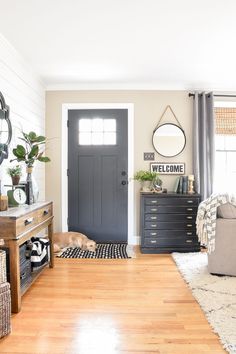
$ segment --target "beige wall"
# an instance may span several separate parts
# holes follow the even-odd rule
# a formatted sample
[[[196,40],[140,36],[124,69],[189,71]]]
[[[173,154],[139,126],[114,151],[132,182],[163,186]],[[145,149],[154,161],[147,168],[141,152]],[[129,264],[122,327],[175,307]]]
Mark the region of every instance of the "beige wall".
[[[47,153],[51,158],[52,162],[46,165],[46,199],[54,200],[55,210],[55,230],[60,230],[61,226],[60,210],[61,204],[61,188],[60,184],[61,178],[61,130],[62,108],[63,103],[134,103],[134,171],[141,169],[149,169],[150,162],[143,161],[143,152],[153,152],[152,139],[152,133],[159,120],[162,113],[167,105],[171,105],[185,132],[187,140],[185,149],[181,154],[173,158],[163,158],[155,152],[155,162],[186,162],[186,174],[192,173],[192,100],[185,91],[48,91],[46,94],[46,135],[50,139],[48,144]],[[134,231],[135,236],[139,234],[139,185],[135,181],[135,191],[134,206],[135,210]],[[172,176],[161,176],[164,187],[171,191],[176,177]],[[168,114],[162,122],[169,121],[174,122],[173,117]]]

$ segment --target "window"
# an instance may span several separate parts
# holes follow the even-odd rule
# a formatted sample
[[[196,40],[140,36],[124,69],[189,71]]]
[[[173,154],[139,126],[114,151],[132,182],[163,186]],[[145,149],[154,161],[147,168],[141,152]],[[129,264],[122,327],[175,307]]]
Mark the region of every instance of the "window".
[[[83,119],[83,118],[79,120],[79,135],[78,139],[79,145],[116,145],[116,119],[102,119],[98,118],[88,119]]]
[[[214,192],[236,192],[236,107],[236,103],[230,103],[235,105],[235,107],[219,107],[215,108],[216,126],[215,146],[216,150],[215,169],[215,177]]]

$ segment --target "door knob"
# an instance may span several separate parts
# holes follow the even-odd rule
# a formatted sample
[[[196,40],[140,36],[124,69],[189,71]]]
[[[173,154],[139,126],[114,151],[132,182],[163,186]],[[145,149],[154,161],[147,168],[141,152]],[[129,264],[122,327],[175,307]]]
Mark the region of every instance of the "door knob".
[[[122,180],[121,184],[124,185],[126,185],[128,183],[124,180]]]

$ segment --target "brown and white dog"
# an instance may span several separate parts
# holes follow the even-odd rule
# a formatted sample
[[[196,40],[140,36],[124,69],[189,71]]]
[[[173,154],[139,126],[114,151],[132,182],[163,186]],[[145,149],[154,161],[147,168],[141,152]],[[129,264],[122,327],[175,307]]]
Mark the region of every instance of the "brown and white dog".
[[[53,238],[54,240],[54,252],[58,252],[63,249],[69,247],[79,247],[83,250],[87,250],[93,252],[95,252],[97,246],[95,241],[89,239],[88,237],[81,233],[75,232],[66,232],[64,233],[55,233]]]

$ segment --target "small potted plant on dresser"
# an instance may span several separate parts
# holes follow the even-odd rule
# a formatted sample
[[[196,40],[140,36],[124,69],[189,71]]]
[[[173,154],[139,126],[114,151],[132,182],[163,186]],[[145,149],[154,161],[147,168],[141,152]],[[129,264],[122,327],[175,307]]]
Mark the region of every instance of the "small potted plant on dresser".
[[[22,176],[22,169],[20,165],[17,165],[11,168],[8,168],[7,171],[8,175],[12,178],[12,184],[14,185],[18,185],[20,181],[20,177]]]
[[[158,175],[156,172],[152,172],[147,170],[139,170],[141,171],[137,171],[134,176],[134,180],[136,180],[140,182],[141,184],[141,191],[144,192],[150,192],[153,188],[153,181],[157,179]]]

